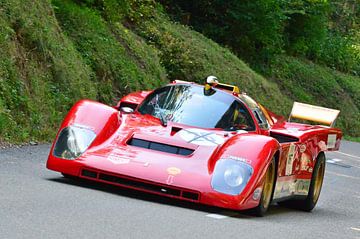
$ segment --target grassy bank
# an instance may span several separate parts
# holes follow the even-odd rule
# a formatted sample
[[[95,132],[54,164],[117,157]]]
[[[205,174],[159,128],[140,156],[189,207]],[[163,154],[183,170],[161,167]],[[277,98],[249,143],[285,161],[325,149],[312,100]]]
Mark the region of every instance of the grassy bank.
[[[342,109],[338,124],[348,134],[354,137],[359,136],[360,81],[358,77],[353,77],[294,58],[281,56],[269,66],[260,71],[266,78],[252,70],[248,65],[225,48],[187,27],[169,20],[161,6],[151,1],[125,1],[120,4],[115,1],[103,1],[111,5],[97,5],[92,1],[29,1],[2,0],[0,8],[0,141],[16,142],[47,141],[53,138],[62,119],[73,103],[82,98],[89,98],[113,105],[120,97],[129,92],[142,89],[150,89],[165,84],[170,80],[179,79],[200,82],[208,75],[216,75],[221,81],[238,85],[243,90],[277,113],[288,114],[294,100]]]

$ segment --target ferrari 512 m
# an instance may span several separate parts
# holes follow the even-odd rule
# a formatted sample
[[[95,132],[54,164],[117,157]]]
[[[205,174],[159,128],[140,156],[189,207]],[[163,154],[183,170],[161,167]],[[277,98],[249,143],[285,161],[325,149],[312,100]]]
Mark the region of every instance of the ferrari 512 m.
[[[325,169],[325,151],[338,150],[342,136],[341,130],[332,127],[340,111],[296,102],[288,119],[277,115],[267,109],[234,86],[219,83],[215,76],[207,77],[205,85],[182,81],[176,81],[155,90],[132,93],[122,98],[115,108],[89,100],[81,100],[74,105],[64,120],[53,144],[47,162],[47,168],[61,173],[65,176],[77,177],[192,202],[237,210],[251,209],[259,216],[263,216],[272,201],[310,212],[317,203],[322,186]],[[309,124],[310,121],[318,124]]]

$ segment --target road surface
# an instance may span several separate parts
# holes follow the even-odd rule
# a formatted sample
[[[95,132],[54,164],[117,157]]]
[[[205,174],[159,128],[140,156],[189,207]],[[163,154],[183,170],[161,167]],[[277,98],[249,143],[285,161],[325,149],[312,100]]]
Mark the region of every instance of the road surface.
[[[50,145],[30,146],[0,150],[0,238],[145,238],[268,238],[345,238],[360,239],[360,144],[343,141],[340,153],[328,153],[326,173],[322,192],[317,206],[312,213],[303,212],[272,205],[267,215],[261,219],[247,214],[173,200],[147,194],[91,182],[71,180],[64,178],[58,173],[47,170],[45,165]]]

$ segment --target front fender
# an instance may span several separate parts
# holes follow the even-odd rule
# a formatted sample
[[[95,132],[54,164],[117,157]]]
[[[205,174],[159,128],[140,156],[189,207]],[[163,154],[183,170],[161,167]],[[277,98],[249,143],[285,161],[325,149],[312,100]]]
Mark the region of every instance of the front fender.
[[[250,179],[248,183],[241,194],[242,198],[245,200],[252,200],[250,196],[251,196],[256,188],[262,188],[264,177],[268,166],[272,159],[279,150],[280,146],[277,140],[267,136],[258,135],[254,134],[240,134],[235,136],[234,136],[225,143],[218,151],[213,159],[209,161],[209,171],[213,172],[216,162],[221,158],[231,158],[240,160],[245,162],[249,164],[253,167],[253,174]],[[257,206],[258,202],[257,200],[256,202],[252,202],[253,206]]]
[[[111,107],[94,101],[86,100],[80,100],[71,108],[69,112],[64,119],[59,130],[51,148],[48,159],[47,164],[47,168],[65,173],[71,175],[78,175],[78,167],[67,167],[63,165],[63,162],[72,162],[74,166],[77,164],[76,160],[72,161],[60,160],[53,155],[53,150],[60,133],[64,128],[72,125],[76,125],[79,127],[86,128],[92,130],[96,135],[96,137],[92,143],[89,148],[93,147],[102,143],[115,133],[119,127],[121,122],[121,113],[115,109]]]
[[[120,121],[119,112],[115,109],[111,107],[98,102],[87,100],[80,100],[73,106],[67,115],[64,119],[59,130],[58,134],[64,128],[71,125],[80,125],[88,128],[95,132],[97,136],[92,145],[92,146],[100,144],[110,137],[117,129],[120,125]]]

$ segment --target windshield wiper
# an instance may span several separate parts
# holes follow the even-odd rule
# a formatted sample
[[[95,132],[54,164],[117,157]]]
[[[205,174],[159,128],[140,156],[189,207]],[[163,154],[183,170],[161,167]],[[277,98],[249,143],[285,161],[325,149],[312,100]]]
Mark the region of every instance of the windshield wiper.
[[[164,125],[166,128],[167,124],[167,121],[162,113],[163,112],[160,112],[159,117],[159,118],[163,127]]]
[[[159,116],[160,121],[162,126],[166,127],[167,125],[167,121],[163,114],[163,112],[158,103],[158,95],[156,95],[156,100],[154,108],[155,108],[155,111]]]

